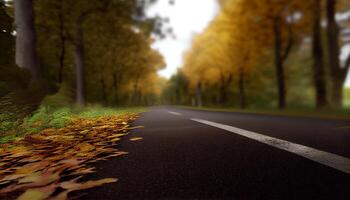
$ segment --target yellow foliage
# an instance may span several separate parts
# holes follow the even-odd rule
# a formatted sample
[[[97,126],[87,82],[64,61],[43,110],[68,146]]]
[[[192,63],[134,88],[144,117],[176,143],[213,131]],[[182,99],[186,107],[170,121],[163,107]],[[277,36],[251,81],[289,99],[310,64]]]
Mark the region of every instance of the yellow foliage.
[[[211,23],[204,32],[198,35],[193,39],[192,48],[185,54],[184,59],[183,71],[190,79],[190,83],[193,89],[199,82],[204,82],[208,84],[214,84],[224,79],[228,79],[230,75],[238,77],[240,73],[248,74],[261,69],[261,62],[264,58],[266,49],[272,49],[274,44],[273,25],[276,18],[281,19],[282,47],[287,45],[291,27],[298,30],[298,34],[292,33],[295,41],[298,41],[300,34],[309,31],[310,15],[309,9],[311,5],[302,0],[220,0],[221,11]],[[300,31],[301,29],[306,31]]]

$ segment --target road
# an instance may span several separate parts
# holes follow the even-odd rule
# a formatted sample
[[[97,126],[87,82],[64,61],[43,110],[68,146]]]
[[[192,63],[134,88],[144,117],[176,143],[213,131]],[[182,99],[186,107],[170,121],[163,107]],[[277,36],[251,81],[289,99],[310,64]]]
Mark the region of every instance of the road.
[[[120,144],[119,148],[129,152],[129,155],[111,160],[98,163],[98,172],[89,178],[119,177],[119,182],[90,190],[84,199],[270,199],[350,199],[350,121],[287,117],[251,114],[214,112],[183,109],[172,107],[155,107],[150,111],[141,115],[134,125],[141,125],[146,127],[134,131],[127,137],[142,137],[143,140],[132,142],[127,138]]]

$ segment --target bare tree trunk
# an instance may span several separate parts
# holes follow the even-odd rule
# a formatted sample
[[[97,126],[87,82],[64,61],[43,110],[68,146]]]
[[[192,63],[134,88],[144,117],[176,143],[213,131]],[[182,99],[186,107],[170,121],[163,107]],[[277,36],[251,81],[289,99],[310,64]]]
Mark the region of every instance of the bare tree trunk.
[[[349,64],[347,63],[343,68],[340,64],[339,55],[340,50],[339,49],[339,28],[336,21],[335,17],[336,11],[336,0],[327,0],[327,6],[326,4],[327,14],[327,35],[328,43],[329,65],[332,83],[331,103],[334,108],[342,108],[343,92],[343,87],[346,75],[349,69]]]
[[[244,71],[241,67],[239,71],[238,88],[239,96],[240,108],[244,109],[245,107],[246,109],[246,102],[245,85],[245,76]]]
[[[199,81],[196,88],[196,97],[197,107],[201,107],[203,106],[202,97],[202,83]]]
[[[323,62],[324,56],[322,45],[321,34],[321,9],[320,0],[314,0],[313,7],[313,46],[312,51],[313,59],[314,83],[315,91],[316,107],[318,108],[322,108],[328,106],[327,97],[326,83],[325,76],[325,71]]]
[[[281,109],[285,108],[286,104],[286,88],[285,79],[284,64],[282,58],[282,52],[281,54],[282,48],[281,30],[281,25],[280,18],[276,18],[274,22],[274,40],[275,59],[276,75],[277,79],[278,95],[278,107]]]
[[[343,91],[345,79],[342,79],[342,77],[339,77],[339,79],[333,79],[332,88],[332,103],[333,107],[337,109],[341,109],[343,106]]]
[[[289,55],[293,46],[293,36],[292,25],[291,23],[287,24],[288,28],[288,40],[286,46],[284,47],[283,43],[281,30],[282,24],[282,19],[279,15],[273,19],[274,46],[275,56],[275,64],[277,81],[278,91],[278,109],[282,109],[286,107],[286,103],[287,93],[285,78],[285,72],[284,65],[285,61]]]
[[[138,105],[142,105],[143,101],[142,103],[142,91],[139,89],[137,94],[139,95],[137,97]]]
[[[103,102],[106,103],[107,103],[107,99],[106,86],[106,82],[103,74],[101,74],[101,80],[100,78],[101,86],[102,94]]]
[[[14,0],[15,13],[16,35],[16,63],[19,67],[24,68],[29,70],[31,74],[31,80],[34,82],[42,80],[42,75],[38,59],[36,48],[36,34],[34,25],[34,21],[33,4],[32,0]]]
[[[139,98],[140,100],[139,93],[140,95],[139,90],[139,79],[138,76],[134,84],[133,89],[132,101],[134,105],[139,105]]]
[[[84,12],[82,12],[79,16],[76,21],[74,47],[75,45],[75,52],[76,74],[76,104],[79,106],[84,106],[86,102],[85,91],[85,73],[84,52],[84,45],[83,24],[89,15],[99,12],[105,12],[107,7],[94,7],[96,8],[89,9]]]
[[[120,83],[117,72],[113,72],[113,81],[114,95],[114,99],[116,104],[119,104],[119,95],[118,91],[119,87],[119,81]]]
[[[60,46],[61,48],[59,54],[59,67],[58,82],[61,83],[63,82],[64,63],[65,58],[65,54],[66,48],[65,50],[66,39],[64,33],[64,26],[63,9],[63,2],[64,1],[60,0],[59,7],[58,5],[59,15],[59,28],[60,42]]]
[[[219,91],[220,91],[219,100],[219,102],[218,102],[221,106],[225,105],[225,104],[227,100],[227,95],[225,86],[224,86],[221,84]]]
[[[85,76],[84,55],[84,50],[83,35],[83,31],[81,25],[82,24],[78,21],[76,29],[75,44],[75,52],[76,72],[76,104],[80,106],[84,106],[86,102],[85,97]]]
[[[226,77],[221,72],[220,77],[220,82],[219,86],[220,94],[219,102],[221,105],[225,105],[227,103],[228,99],[228,87],[229,85],[232,81],[232,74],[228,74],[228,76]]]

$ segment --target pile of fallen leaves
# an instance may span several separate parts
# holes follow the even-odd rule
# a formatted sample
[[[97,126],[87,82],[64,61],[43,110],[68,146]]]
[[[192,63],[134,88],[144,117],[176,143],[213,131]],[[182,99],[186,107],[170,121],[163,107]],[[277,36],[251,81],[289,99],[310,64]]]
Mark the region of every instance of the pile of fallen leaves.
[[[37,134],[33,135],[27,136],[22,140],[0,146],[0,199],[53,199],[62,200],[67,199],[70,192],[86,189],[118,181],[114,178],[109,178],[98,180],[83,182],[80,181],[83,176],[95,172],[95,168],[91,167],[91,163],[126,154],[127,153],[116,149],[116,143],[132,129],[129,125],[137,116],[135,114],[115,117],[103,117],[96,119],[77,119],[62,129],[47,129]]]

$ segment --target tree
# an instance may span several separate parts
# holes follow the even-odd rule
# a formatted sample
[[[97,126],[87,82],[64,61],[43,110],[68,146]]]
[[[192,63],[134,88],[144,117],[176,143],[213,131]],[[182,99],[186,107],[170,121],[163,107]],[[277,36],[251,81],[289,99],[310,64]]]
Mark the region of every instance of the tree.
[[[76,88],[77,98],[76,100],[78,105],[84,105],[85,101],[85,53],[84,26],[92,27],[96,24],[91,23],[91,19],[97,16],[100,18],[100,27],[105,26],[110,26],[109,22],[112,22],[107,19],[111,19],[115,20],[111,23],[122,24],[118,27],[127,26],[134,26],[134,28],[141,27],[147,27],[143,26],[143,22],[147,22],[146,18],[144,15],[143,10],[155,1],[140,1],[134,0],[132,1],[100,1],[97,3],[94,1],[78,1],[73,5],[70,6],[77,10],[80,10],[80,12],[72,12],[72,18],[74,19],[71,23],[71,28],[68,30],[73,30],[69,35],[71,36],[72,40],[71,40],[75,48],[76,74]],[[153,30],[153,29],[148,26],[149,29]]]
[[[286,60],[287,59],[292,48],[294,42],[292,25],[293,21],[288,21],[287,15],[291,16],[292,14],[289,8],[289,3],[291,2],[285,1],[281,2],[273,1],[264,2],[265,8],[267,9],[263,11],[264,17],[271,21],[270,25],[272,32],[273,37],[274,53],[274,58],[278,90],[278,107],[281,109],[285,108],[286,104],[286,98],[287,94],[285,76],[285,69],[284,65]]]
[[[227,1],[224,5],[222,15],[219,15],[217,25],[219,29],[218,30],[223,32],[227,32],[229,37],[224,44],[226,44],[226,51],[231,52],[226,56],[228,56],[231,69],[231,73],[235,74],[237,78],[236,86],[237,86],[239,104],[240,108],[244,109],[247,105],[246,90],[246,77],[253,69],[257,67],[256,63],[257,57],[262,46],[261,39],[262,34],[258,36],[257,33],[261,27],[255,22],[251,16],[250,12],[247,12],[247,5],[242,1]]]
[[[330,75],[332,87],[331,99],[331,103],[333,107],[338,109],[342,107],[343,93],[343,89],[344,83],[350,67],[350,53],[342,66],[339,58],[340,50],[340,39],[339,35],[340,29],[335,17],[336,13],[337,0],[327,0],[326,3],[327,33],[327,38],[328,44],[327,51],[329,59],[329,65]]]
[[[212,86],[217,88],[218,98],[218,104],[225,106],[230,98],[230,87],[234,81],[238,96],[239,104],[241,108],[246,108],[246,94],[245,90],[246,78],[257,66],[257,57],[261,55],[261,51],[263,46],[261,42],[263,35],[255,35],[261,26],[255,21],[250,12],[246,12],[246,4],[242,1],[226,1],[221,4],[222,8],[221,12],[212,22],[204,32],[195,38],[192,48],[187,54],[185,58],[185,71],[189,77],[201,75],[201,81],[197,81],[197,99],[200,99],[203,88],[204,82],[210,87]]]
[[[104,26],[92,27],[86,30],[86,46],[94,46],[94,48],[87,49],[86,53],[87,59],[87,72],[86,77],[89,81],[86,88],[90,91],[96,91],[96,85],[102,89],[100,94],[104,103],[111,105],[129,103],[137,105],[142,104],[145,96],[149,95],[150,90],[145,91],[142,83],[147,82],[149,87],[153,87],[154,81],[144,81],[150,79],[154,80],[157,78],[148,78],[154,76],[157,72],[165,66],[162,56],[155,50],[151,48],[153,41],[148,34],[141,29],[136,28],[132,24],[116,23],[111,22],[119,22],[111,16],[105,19],[98,16],[90,18],[89,22],[93,24],[102,24]],[[97,74],[99,77],[99,82],[90,81],[95,79]]]
[[[90,15],[102,12],[107,11],[107,4],[98,5],[90,3],[85,3],[87,8],[84,9],[76,16],[74,24],[73,39],[71,40],[74,46],[74,50],[76,69],[76,104],[80,106],[84,106],[86,102],[85,85],[85,55],[84,34],[83,25]],[[77,5],[81,5],[82,2],[78,2]]]
[[[0,50],[1,51],[0,56],[0,66],[12,64],[13,63],[12,58],[14,58],[13,53],[14,55],[13,46],[13,36],[11,35],[12,29],[12,19],[7,14],[5,10],[5,5],[1,0],[0,3],[0,31],[1,29],[0,36],[0,43],[2,48]]]
[[[57,12],[58,12],[59,30],[59,37],[60,43],[59,47],[60,49],[58,55],[59,63],[58,82],[60,84],[62,83],[64,78],[63,76],[64,68],[64,64],[66,52],[66,43],[65,28],[63,4],[64,2],[63,0],[59,0],[56,6]]]
[[[42,78],[42,73],[39,64],[36,47],[36,33],[34,25],[33,0],[14,0],[15,13],[16,35],[16,63],[19,67],[27,69],[31,72],[31,78],[32,82],[40,81]]]
[[[312,11],[312,19],[313,23],[312,38],[312,52],[313,60],[314,82],[315,92],[316,108],[323,108],[328,106],[327,97],[327,89],[324,65],[324,53],[322,44],[321,31],[322,33],[321,26],[321,14],[322,10],[321,5],[321,0],[315,0],[310,4]]]

